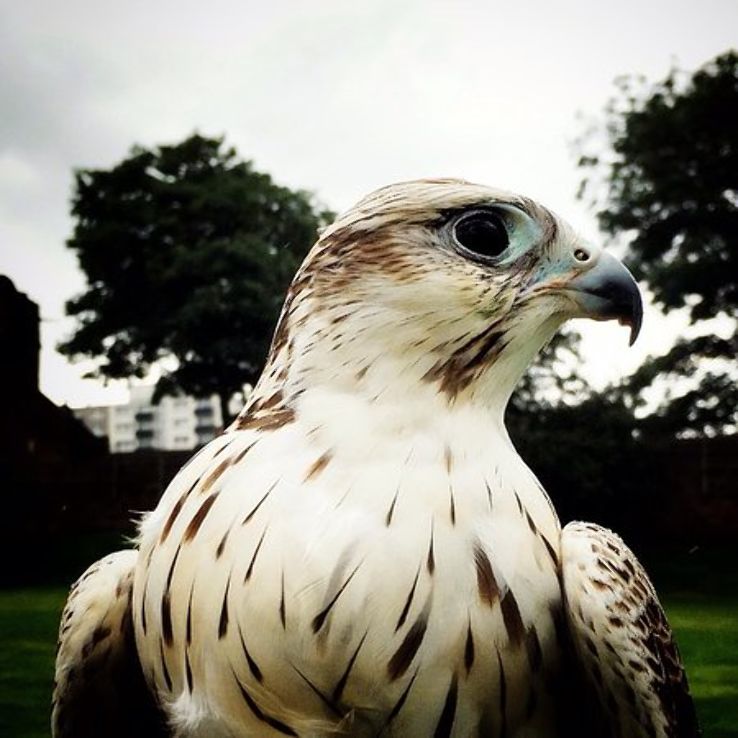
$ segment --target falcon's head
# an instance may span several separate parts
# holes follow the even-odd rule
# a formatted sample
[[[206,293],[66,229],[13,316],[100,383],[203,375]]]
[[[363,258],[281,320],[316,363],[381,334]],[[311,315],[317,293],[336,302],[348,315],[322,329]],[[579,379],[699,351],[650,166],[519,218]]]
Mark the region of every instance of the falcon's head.
[[[641,325],[642,305],[638,287],[629,272],[616,258],[578,236],[563,220],[528,198],[462,181],[448,179],[406,182],[385,187],[364,198],[322,233],[294,280],[280,320],[265,377],[297,387],[330,384],[350,390],[363,387],[370,396],[400,396],[426,385],[455,405],[470,400],[500,400],[503,405],[528,363],[568,318],[616,319],[630,326],[632,344]]]

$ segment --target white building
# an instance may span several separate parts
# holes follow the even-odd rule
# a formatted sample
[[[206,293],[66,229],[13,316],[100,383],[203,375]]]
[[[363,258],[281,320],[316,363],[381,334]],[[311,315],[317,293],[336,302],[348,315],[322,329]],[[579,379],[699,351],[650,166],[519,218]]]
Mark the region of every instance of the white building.
[[[218,398],[214,395],[206,399],[198,399],[188,396],[165,396],[155,406],[152,402],[153,386],[132,387],[130,402],[125,405],[104,406],[75,409],[74,414],[85,423],[96,436],[107,436],[110,450],[114,453],[129,452],[142,449],[188,450],[201,445],[212,439],[222,426],[222,417]]]

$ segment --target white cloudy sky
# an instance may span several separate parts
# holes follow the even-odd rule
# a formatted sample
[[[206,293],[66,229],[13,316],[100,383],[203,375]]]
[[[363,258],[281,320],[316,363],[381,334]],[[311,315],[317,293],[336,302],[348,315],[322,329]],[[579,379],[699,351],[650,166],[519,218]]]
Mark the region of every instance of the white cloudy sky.
[[[64,316],[63,301],[83,289],[84,280],[64,242],[72,230],[68,213],[73,167],[108,167],[121,159],[134,142],[149,145],[180,140],[195,129],[207,135],[225,134],[241,153],[284,184],[312,189],[327,205],[340,210],[377,185],[418,176],[454,175],[523,192],[544,202],[596,239],[592,215],[574,198],[578,179],[570,144],[581,127],[576,114],[597,115],[613,92],[613,79],[622,74],[644,74],[653,80],[663,77],[674,63],[690,70],[738,43],[738,3],[733,0],[623,0],[605,3],[586,0],[551,2],[332,0],[254,2],[250,0],[171,1],[0,0],[0,270],[42,307],[42,388],[55,402],[77,405],[123,399],[123,390],[80,379],[84,367],[70,365],[54,351],[54,344],[72,328]],[[590,376],[600,382],[633,370],[645,353],[664,350],[683,323],[677,315],[665,321],[649,310],[641,340],[628,352],[626,331],[610,324],[585,326],[585,356]]]

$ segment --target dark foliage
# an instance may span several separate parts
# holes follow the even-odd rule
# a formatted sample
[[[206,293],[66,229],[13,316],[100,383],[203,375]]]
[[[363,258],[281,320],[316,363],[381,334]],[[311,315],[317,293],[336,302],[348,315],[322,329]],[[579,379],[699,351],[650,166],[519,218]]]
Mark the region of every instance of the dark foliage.
[[[605,196],[599,214],[600,224],[607,233],[631,235],[626,261],[639,279],[643,280],[666,311],[686,307],[693,323],[719,316],[733,334],[727,341],[709,333],[694,339],[682,339],[668,354],[649,361],[621,391],[634,405],[642,405],[642,393],[655,379],[666,377],[691,388],[685,392],[669,393],[645,425],[649,432],[707,434],[735,431],[738,420],[734,368],[738,338],[738,101],[738,54],[732,51],[721,55],[690,76],[676,72],[644,92],[631,78],[622,83],[620,96],[611,102],[606,114],[607,149],[594,156],[583,155],[578,163],[590,173],[583,184],[583,193],[597,194],[604,183]],[[707,370],[702,359],[713,360]]]
[[[598,394],[577,379],[576,368],[557,383],[551,375],[562,374],[561,358],[569,350],[561,338],[542,362],[532,368],[513,399],[508,412],[508,426],[515,443],[554,500],[563,521],[580,518],[598,521],[638,540],[648,526],[659,525],[674,504],[664,488],[661,450],[677,435],[712,435],[733,431],[738,421],[738,391],[734,363],[738,350],[738,130],[738,54],[728,52],[690,76],[675,72],[648,90],[632,79],[622,82],[620,94],[608,107],[605,125],[593,132],[605,134],[606,143],[595,156],[581,155],[580,164],[588,174],[582,193],[593,197],[602,228],[612,236],[628,236],[627,264],[666,310],[686,307],[693,323],[720,316],[727,339],[707,332],[695,338],[681,338],[665,355],[648,360],[632,377]],[[663,398],[656,407],[645,400],[658,384]]]
[[[579,353],[580,335],[575,331],[566,329],[557,333],[528,369],[519,383],[511,399],[507,419],[521,417],[528,413],[538,412],[542,408],[550,408],[561,403],[572,404],[590,391],[586,381],[579,372],[581,364]]]
[[[535,412],[522,412],[511,405],[507,420],[511,435],[519,451],[551,496],[562,522],[581,519],[595,521],[636,537],[658,516],[660,501],[652,492],[663,487],[651,484],[652,470],[640,440],[638,422],[621,398],[608,393],[590,393],[584,400],[575,405],[559,403],[539,407]]]

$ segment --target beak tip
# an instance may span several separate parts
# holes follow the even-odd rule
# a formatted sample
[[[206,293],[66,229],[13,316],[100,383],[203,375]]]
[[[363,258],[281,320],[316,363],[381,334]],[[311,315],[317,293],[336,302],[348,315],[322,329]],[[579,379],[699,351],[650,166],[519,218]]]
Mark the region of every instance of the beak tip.
[[[620,319],[618,322],[622,325],[630,328],[630,332],[628,344],[630,348],[634,345],[640,334],[641,326],[641,321],[640,317],[633,316],[635,317],[631,317]]]
[[[630,333],[629,346],[632,347],[640,334],[642,325],[643,315],[643,305],[640,297],[640,293],[638,291],[637,296],[633,303],[631,317],[627,322],[631,329]]]

